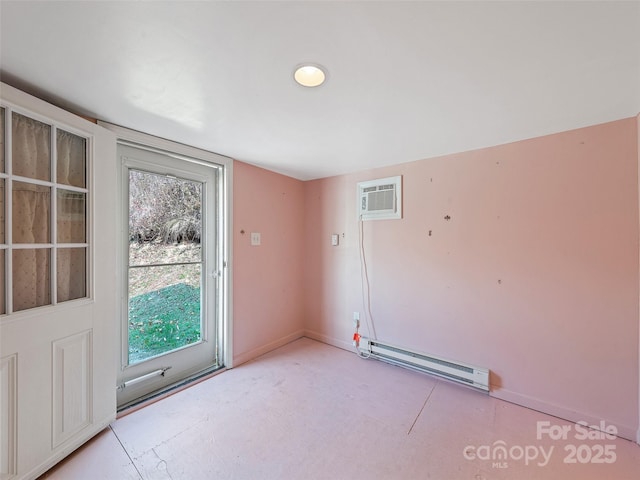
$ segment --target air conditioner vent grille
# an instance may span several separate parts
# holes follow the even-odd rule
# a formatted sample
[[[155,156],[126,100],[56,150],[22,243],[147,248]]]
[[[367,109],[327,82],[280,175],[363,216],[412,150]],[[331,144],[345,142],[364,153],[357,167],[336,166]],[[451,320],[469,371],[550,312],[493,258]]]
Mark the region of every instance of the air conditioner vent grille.
[[[368,194],[368,210],[373,211],[390,210],[394,209],[394,193],[391,189],[386,191],[382,191],[374,192]]]

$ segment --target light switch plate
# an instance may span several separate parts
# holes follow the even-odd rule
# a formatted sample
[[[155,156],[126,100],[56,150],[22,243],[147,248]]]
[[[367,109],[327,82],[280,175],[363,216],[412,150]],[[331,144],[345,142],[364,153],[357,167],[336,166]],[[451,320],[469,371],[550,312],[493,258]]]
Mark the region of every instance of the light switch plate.
[[[261,234],[257,232],[251,232],[251,245],[253,246],[257,246],[261,245]]]
[[[338,246],[339,244],[339,235],[337,234],[332,234],[331,237],[331,245],[334,246]]]

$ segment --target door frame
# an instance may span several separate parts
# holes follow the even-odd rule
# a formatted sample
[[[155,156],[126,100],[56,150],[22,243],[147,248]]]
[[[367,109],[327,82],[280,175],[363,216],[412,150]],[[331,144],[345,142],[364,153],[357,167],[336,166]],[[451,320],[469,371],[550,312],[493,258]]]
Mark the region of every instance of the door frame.
[[[164,153],[133,147],[129,144],[119,143],[118,154],[121,167],[122,201],[123,234],[121,239],[123,256],[120,260],[126,272],[122,281],[124,302],[120,313],[121,323],[121,355],[118,402],[120,408],[147,396],[152,395],[201,372],[221,368],[223,363],[219,355],[221,348],[218,338],[221,329],[218,300],[219,276],[221,269],[221,250],[218,246],[218,203],[220,195],[218,187],[222,166],[215,166],[168,156]],[[130,210],[130,171],[139,171],[157,175],[165,175],[198,183],[202,186],[202,218],[200,288],[200,301],[201,339],[192,343],[134,363],[129,363],[129,328],[130,275],[129,253],[130,241],[126,226]],[[142,383],[136,379],[145,379]]]
[[[153,151],[175,158],[199,162],[205,165],[220,167],[218,182],[219,195],[217,205],[219,256],[218,263],[221,267],[219,277],[219,298],[216,299],[218,312],[217,339],[219,351],[219,363],[226,368],[233,368],[232,281],[232,210],[233,162],[231,158],[133,130],[106,122],[98,121],[98,124],[115,133],[118,143]],[[117,288],[120,293],[118,300],[118,309],[123,312],[123,304],[128,301],[124,295],[125,291],[126,267],[120,259],[124,258],[124,242],[118,242]],[[125,234],[124,230],[129,220],[123,217],[123,208],[119,208],[118,222],[120,239]],[[122,172],[118,176],[118,191],[122,193],[126,186],[122,185]],[[122,322],[118,323],[119,339],[122,334]],[[124,202],[126,197],[121,193],[119,201]],[[119,170],[124,167],[119,165]]]

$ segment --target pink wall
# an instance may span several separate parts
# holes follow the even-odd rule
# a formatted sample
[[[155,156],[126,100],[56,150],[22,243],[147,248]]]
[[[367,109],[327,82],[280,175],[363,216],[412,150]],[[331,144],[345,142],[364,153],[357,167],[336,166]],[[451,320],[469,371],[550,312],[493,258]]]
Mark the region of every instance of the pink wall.
[[[635,439],[638,429],[639,384],[638,133],[637,118],[629,119],[495,147],[305,183],[306,220],[305,325],[309,336],[350,349],[352,311],[363,311],[355,199],[357,181],[403,174],[404,219],[363,223],[364,239],[371,286],[371,309],[378,338],[417,350],[490,368],[493,395],[573,420],[604,421],[617,425],[622,436]],[[339,247],[329,245],[332,232],[341,234]]]
[[[303,182],[240,162],[234,162],[233,183],[233,342],[234,364],[237,365],[303,335],[303,290],[302,279],[304,239],[304,186]],[[250,246],[250,232],[260,232],[262,244],[258,246]]]

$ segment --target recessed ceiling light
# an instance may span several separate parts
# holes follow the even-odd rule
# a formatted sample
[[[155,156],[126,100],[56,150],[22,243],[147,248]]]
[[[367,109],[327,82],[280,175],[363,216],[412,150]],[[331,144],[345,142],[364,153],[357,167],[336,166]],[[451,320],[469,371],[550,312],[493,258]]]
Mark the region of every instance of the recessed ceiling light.
[[[324,83],[326,79],[326,74],[322,67],[314,64],[304,64],[299,66],[295,69],[294,76],[295,81],[299,84],[306,87],[317,87]]]

